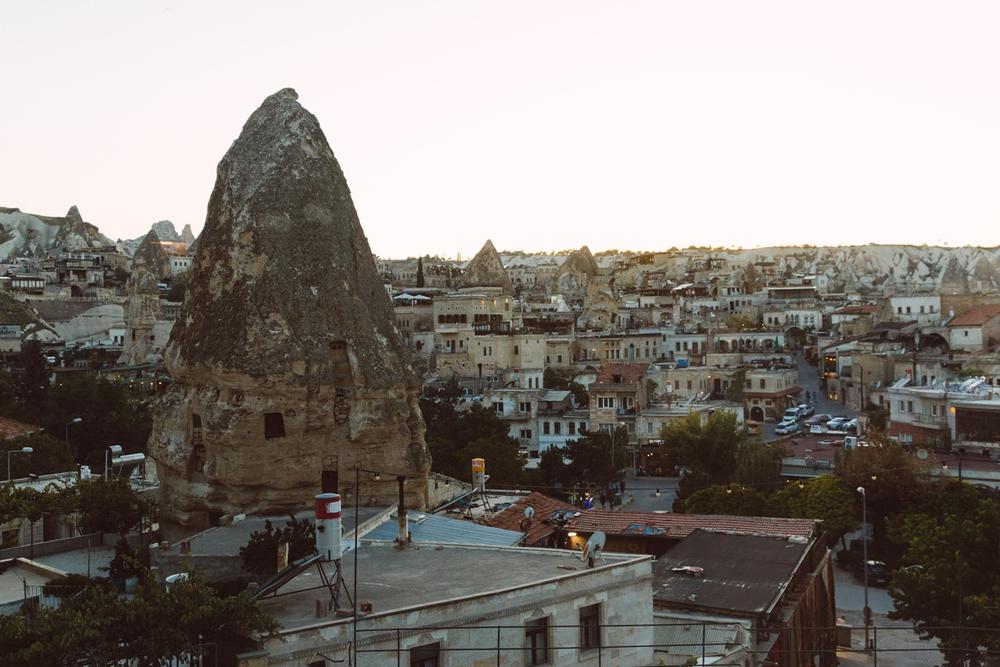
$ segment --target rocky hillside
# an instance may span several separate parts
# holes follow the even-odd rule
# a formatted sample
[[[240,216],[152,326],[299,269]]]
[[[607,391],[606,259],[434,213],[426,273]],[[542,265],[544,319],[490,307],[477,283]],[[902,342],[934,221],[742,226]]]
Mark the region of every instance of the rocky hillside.
[[[780,247],[727,251],[723,254],[732,266],[744,265],[748,262],[774,261],[779,272],[816,274],[826,276],[833,286],[838,285],[845,289],[893,289],[902,291],[921,290],[941,290],[945,292],[988,292],[1000,289],[1000,248],[893,245],[869,245],[860,246],[822,247]]]
[[[151,229],[159,240],[170,242],[182,242],[191,245],[195,242],[195,237],[189,224],[185,224],[181,232],[178,233],[173,223],[167,219],[151,224]],[[122,245],[127,254],[134,255],[136,251],[146,237],[145,235],[132,239],[122,241]]]
[[[16,208],[0,208],[0,263],[18,257],[31,257],[40,258],[57,255],[64,251],[116,245],[113,241],[102,235],[95,225],[85,222],[75,204],[64,217],[54,217],[25,213]]]

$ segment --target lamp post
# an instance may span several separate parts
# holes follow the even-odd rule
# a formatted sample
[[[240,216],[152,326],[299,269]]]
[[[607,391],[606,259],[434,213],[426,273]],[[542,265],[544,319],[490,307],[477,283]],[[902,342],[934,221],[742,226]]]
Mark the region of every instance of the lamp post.
[[[66,444],[69,444],[68,435],[69,427],[72,425],[78,424],[83,421],[81,417],[75,417],[70,421],[65,424],[65,440]]]
[[[357,665],[357,626],[359,603],[357,590],[358,582],[358,557],[360,526],[359,514],[360,500],[360,473],[364,472],[373,475],[376,481],[380,481],[380,472],[368,470],[355,466],[354,500],[355,504],[354,548],[353,553],[353,575],[352,594],[354,607],[352,617],[352,638],[351,649],[353,660],[352,664]]]
[[[7,450],[7,481],[12,482],[11,465],[11,454],[18,453],[27,455],[33,453],[33,447],[26,446],[19,449]]]
[[[863,562],[864,584],[864,606],[865,642],[865,649],[868,650],[869,646],[869,628],[871,621],[871,611],[869,607],[868,590],[868,537],[867,524],[866,501],[866,491],[864,487],[859,486],[856,491],[861,494],[862,500],[863,526]]]

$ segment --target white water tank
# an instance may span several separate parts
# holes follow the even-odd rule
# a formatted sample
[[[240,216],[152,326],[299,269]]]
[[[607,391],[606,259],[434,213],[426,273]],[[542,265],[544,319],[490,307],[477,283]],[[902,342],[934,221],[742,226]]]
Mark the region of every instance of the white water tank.
[[[315,496],[315,512],[316,526],[315,541],[317,552],[326,560],[337,560],[341,558],[342,549],[341,538],[341,496],[334,493],[323,493]]]

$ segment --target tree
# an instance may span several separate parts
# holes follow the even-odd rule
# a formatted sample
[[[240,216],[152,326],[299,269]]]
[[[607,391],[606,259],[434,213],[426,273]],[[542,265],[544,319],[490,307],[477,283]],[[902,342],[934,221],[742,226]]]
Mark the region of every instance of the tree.
[[[23,371],[18,382],[18,396],[20,406],[33,406],[43,402],[49,386],[49,375],[47,367],[47,361],[44,355],[41,343],[36,340],[29,340],[23,344],[20,356],[20,365]]]
[[[1000,545],[1000,501],[969,485],[954,481],[942,481],[933,485],[924,511],[903,514],[891,522],[890,533],[894,540],[904,545],[903,564],[893,575],[890,590],[895,608],[889,618],[911,621],[922,638],[936,637],[945,653],[948,665],[981,664],[978,647],[1000,651],[1000,632],[985,629],[1000,628],[1000,570],[995,566]],[[956,629],[960,622],[964,630]]]
[[[288,562],[293,562],[315,552],[315,525],[307,520],[300,521],[291,516],[283,529],[275,529],[270,521],[265,521],[264,529],[252,533],[246,545],[240,548],[239,553],[246,570],[264,578],[269,577],[277,572],[277,558],[279,545],[285,543],[289,545]]]
[[[688,513],[705,514],[721,514],[747,516],[767,516],[768,499],[763,493],[755,489],[736,485],[714,485],[700,490],[694,493],[683,502],[684,511]]]
[[[416,278],[416,286],[421,288],[425,286],[424,268],[422,258],[418,258]]]
[[[426,441],[432,457],[434,471],[463,480],[471,480],[471,450],[489,452],[487,459],[492,482],[521,483],[521,476],[513,474],[512,464],[523,466],[518,441],[509,437],[507,424],[498,418],[493,411],[484,409],[480,404],[474,404],[468,410],[458,411],[451,402],[434,398],[422,398],[420,404],[426,427]]]
[[[849,490],[865,487],[868,518],[873,527],[875,545],[885,551],[882,555],[887,557],[892,547],[888,540],[886,529],[889,517],[901,513],[914,503],[919,501],[927,486],[927,474],[916,466],[914,457],[897,443],[880,436],[874,436],[869,447],[860,447],[844,453],[843,463],[835,469],[835,475],[844,481]],[[859,507],[855,493],[855,507]]]
[[[41,475],[75,470],[75,459],[71,448],[64,440],[56,438],[46,432],[37,432],[12,440],[6,440],[0,439],[0,451],[30,447],[34,450],[27,456],[16,456],[11,458],[11,474],[13,478],[25,477],[30,473]]]
[[[854,512],[855,500],[852,490],[843,479],[825,476],[805,482],[790,483],[769,499],[769,513],[774,516],[805,518],[820,520],[822,529],[831,544],[838,539],[843,540],[843,536],[854,529],[858,523]]]
[[[544,370],[543,379],[543,384],[546,388],[558,390],[569,390],[573,395],[576,405],[580,407],[587,407],[589,404],[589,393],[583,385],[573,381],[570,375],[566,372],[560,369],[549,367]]]
[[[718,484],[725,485],[732,482],[737,468],[737,450],[746,440],[745,430],[737,427],[736,415],[727,411],[715,411],[703,424],[701,413],[692,413],[681,419],[671,421],[662,428],[661,436],[664,441],[664,454],[689,470],[679,484],[679,498],[685,498],[704,487]]]
[[[739,369],[733,374],[728,387],[725,393],[725,400],[733,403],[742,404],[744,400],[744,394],[746,382],[746,369]]]
[[[787,454],[784,448],[779,445],[771,445],[758,442],[746,442],[737,449],[736,456],[736,469],[733,477],[737,483],[763,489],[774,488],[775,483],[780,480],[782,465],[782,460]]]
[[[525,482],[524,459],[520,452],[520,446],[517,440],[507,437],[485,437],[474,440],[457,451],[458,461],[464,466],[462,474],[457,477],[466,481],[471,481],[471,461],[475,458],[484,458],[487,463],[487,473],[490,479],[491,486],[517,486]]]
[[[50,665],[67,667],[78,664],[133,664],[139,667],[157,667],[175,658],[187,663],[202,644],[215,643],[220,662],[235,662],[234,654],[253,647],[249,637],[256,634],[273,635],[279,626],[261,611],[246,592],[230,597],[219,596],[196,575],[165,589],[144,570],[141,583],[132,599],[120,598],[112,587],[105,585],[87,585],[76,595],[64,598],[60,607],[23,608],[13,615],[0,615],[0,663],[7,665]]]
[[[627,430],[621,427],[614,435],[615,440],[612,444],[612,435],[604,432],[587,431],[579,438],[566,442],[565,455],[569,461],[568,477],[574,485],[591,483],[606,488],[610,483],[619,479],[619,471],[628,465],[627,439]],[[612,462],[612,452],[615,458]]]
[[[185,297],[190,275],[189,270],[171,277],[170,287],[167,296],[167,300],[171,302],[183,302]]]
[[[143,517],[151,517],[155,509],[151,501],[137,493],[132,489],[126,480],[112,480],[94,479],[80,481],[77,486],[78,500],[78,507],[81,517],[81,526],[84,532],[92,532],[115,533],[123,537],[141,522]]]

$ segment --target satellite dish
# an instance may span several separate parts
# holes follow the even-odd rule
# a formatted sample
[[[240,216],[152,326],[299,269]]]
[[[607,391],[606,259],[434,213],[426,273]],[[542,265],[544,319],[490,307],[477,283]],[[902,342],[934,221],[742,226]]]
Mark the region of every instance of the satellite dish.
[[[526,531],[530,528],[532,519],[535,513],[534,508],[529,505],[524,508],[524,518],[520,522],[519,526],[522,531]]]
[[[588,564],[588,567],[593,567],[593,561],[599,558],[605,564],[607,564],[603,556],[603,549],[606,543],[606,536],[604,532],[600,531],[596,531],[590,538],[584,546],[581,555],[581,559]]]
[[[917,454],[918,459],[922,460],[926,460],[928,457],[928,451],[922,448],[917,451],[916,456]]]

